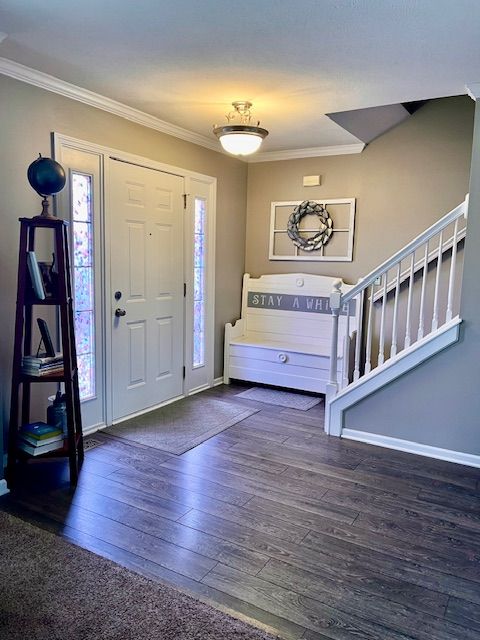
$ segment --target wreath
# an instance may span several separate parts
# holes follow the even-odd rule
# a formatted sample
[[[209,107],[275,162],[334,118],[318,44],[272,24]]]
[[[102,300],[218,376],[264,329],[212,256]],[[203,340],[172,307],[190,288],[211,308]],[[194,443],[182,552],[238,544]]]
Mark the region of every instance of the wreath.
[[[326,245],[329,241],[333,231],[333,222],[328,212],[324,206],[314,201],[304,201],[296,207],[288,219],[287,228],[287,235],[298,248],[308,252],[317,250]],[[299,229],[299,221],[307,215],[316,215],[320,220],[319,231],[314,235],[310,237],[301,237]]]

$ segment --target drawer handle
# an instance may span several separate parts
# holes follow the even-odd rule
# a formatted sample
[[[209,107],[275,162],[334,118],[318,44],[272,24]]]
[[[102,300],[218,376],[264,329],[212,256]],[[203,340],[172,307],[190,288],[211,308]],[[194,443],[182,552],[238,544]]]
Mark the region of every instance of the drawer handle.
[[[288,359],[288,356],[284,353],[279,353],[278,356],[278,360],[282,363],[286,363]]]

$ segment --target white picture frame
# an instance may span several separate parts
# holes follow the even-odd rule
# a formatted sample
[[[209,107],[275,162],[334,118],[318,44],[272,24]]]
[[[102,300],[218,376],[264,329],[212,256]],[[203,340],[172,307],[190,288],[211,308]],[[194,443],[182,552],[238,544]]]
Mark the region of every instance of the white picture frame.
[[[303,252],[289,239],[292,251],[288,254],[276,251],[276,240],[278,234],[284,234],[288,239],[286,225],[280,227],[278,220],[280,208],[291,208],[291,213],[302,201],[277,201],[271,202],[269,246],[269,260],[275,261],[346,262],[351,262],[353,258],[353,249],[356,198],[326,198],[312,200],[322,205],[328,210],[329,205],[344,206],[347,223],[336,226],[335,216],[329,211],[333,221],[333,228],[332,239],[337,234],[347,234],[344,251],[330,253],[328,245],[310,253]],[[316,233],[316,229],[305,229],[306,232]]]

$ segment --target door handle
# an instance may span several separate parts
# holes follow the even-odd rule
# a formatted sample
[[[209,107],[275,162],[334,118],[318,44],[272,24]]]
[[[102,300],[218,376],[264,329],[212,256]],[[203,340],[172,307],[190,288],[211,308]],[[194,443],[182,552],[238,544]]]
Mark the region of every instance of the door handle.
[[[115,316],[118,317],[122,317],[126,315],[126,311],[125,309],[117,308],[115,311]]]

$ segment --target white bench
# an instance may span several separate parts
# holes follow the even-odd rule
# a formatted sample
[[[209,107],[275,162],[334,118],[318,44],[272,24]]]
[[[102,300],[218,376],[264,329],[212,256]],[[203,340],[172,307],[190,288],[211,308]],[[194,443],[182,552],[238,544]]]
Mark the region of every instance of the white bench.
[[[301,274],[264,275],[257,279],[244,274],[241,318],[233,325],[229,322],[225,326],[224,381],[228,385],[230,378],[320,393],[325,393],[329,377],[332,330],[333,325],[329,303],[329,297],[338,278]],[[350,336],[346,336],[346,310],[342,308],[339,323],[338,356],[339,384],[341,379],[351,375],[344,353],[351,351],[357,323],[353,301],[348,326]],[[352,286],[342,284],[342,293],[348,291]]]

